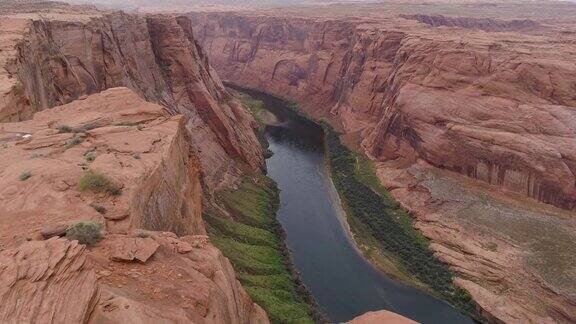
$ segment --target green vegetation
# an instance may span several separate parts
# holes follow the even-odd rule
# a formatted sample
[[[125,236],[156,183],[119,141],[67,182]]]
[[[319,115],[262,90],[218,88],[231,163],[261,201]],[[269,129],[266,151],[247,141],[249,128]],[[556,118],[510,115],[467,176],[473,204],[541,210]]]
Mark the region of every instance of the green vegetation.
[[[233,219],[215,215],[216,212],[209,212],[204,216],[207,223],[211,240],[233,264],[239,279],[254,301],[264,308],[273,322],[278,323],[312,323],[310,306],[298,292],[295,282],[286,264],[285,248],[280,238],[280,226],[276,220],[275,215],[278,205],[278,195],[276,187],[269,179],[260,176],[254,180],[246,178],[236,190],[227,190],[218,194],[218,198],[232,213]]]
[[[388,257],[392,258],[401,269],[427,287],[432,293],[448,302],[460,310],[469,314],[476,318],[480,318],[467,292],[454,285],[452,280],[453,275],[447,265],[438,260],[429,248],[427,240],[415,231],[411,225],[410,217],[389,195],[385,188],[380,185],[372,167],[369,162],[360,158],[341,144],[337,133],[325,126],[328,159],[333,180],[344,203],[351,223],[360,223],[366,233],[376,239]]]
[[[20,174],[19,179],[20,181],[24,181],[28,179],[32,176],[32,173],[29,171],[25,171]]]
[[[78,183],[78,187],[81,191],[90,190],[97,192],[106,192],[113,195],[121,195],[121,188],[111,180],[104,175],[95,171],[89,170],[81,177]]]
[[[80,244],[89,245],[93,245],[98,242],[102,238],[101,229],[101,224],[93,222],[79,222],[70,226],[66,231],[66,237],[71,240],[77,240]]]
[[[249,95],[238,92],[238,96],[240,99],[242,104],[247,108],[248,108],[253,117],[254,117],[259,124],[264,124],[264,123],[262,119],[262,114],[264,110],[264,105],[262,101],[255,99],[250,96]]]
[[[261,127],[261,131],[266,125],[275,124],[277,121],[277,117],[272,113],[265,109],[263,101],[254,98],[247,94],[239,92],[235,92],[243,105],[247,108],[251,114]]]

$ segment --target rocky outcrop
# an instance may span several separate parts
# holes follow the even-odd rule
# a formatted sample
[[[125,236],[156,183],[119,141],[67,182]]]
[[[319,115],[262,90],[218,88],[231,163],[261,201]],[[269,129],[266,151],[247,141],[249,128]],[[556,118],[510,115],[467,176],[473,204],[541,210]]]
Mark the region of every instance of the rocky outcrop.
[[[77,243],[61,239],[54,238],[46,241],[27,242],[17,249],[11,249],[0,252],[0,296],[3,301],[0,305],[0,319],[3,323],[40,322],[53,322],[86,323],[99,298],[100,293],[95,272],[88,268],[85,247]]]
[[[193,135],[188,138],[199,158],[205,178],[205,182],[212,190],[238,176],[237,162],[241,161],[253,169],[263,168],[263,160],[260,147],[253,131],[252,118],[225,90],[209,64],[206,56],[193,38],[189,20],[185,17],[159,16],[141,17],[118,13],[104,13],[95,11],[77,17],[59,16],[46,19],[11,18],[2,24],[18,30],[19,38],[11,39],[12,55],[4,60],[6,71],[2,75],[8,80],[3,83],[0,110],[0,121],[16,121],[29,119],[34,113],[108,88],[122,86],[128,87],[147,100],[161,104],[171,114],[183,114],[187,119],[187,128]]]
[[[356,317],[348,322],[350,324],[375,324],[379,323],[396,324],[414,324],[418,323],[395,313],[390,312],[385,310],[377,311],[368,312],[357,317]]]
[[[576,279],[570,269],[575,251],[573,218],[576,205],[576,120],[575,109],[576,71],[573,65],[574,39],[565,33],[558,47],[558,31],[565,27],[560,25],[538,30],[539,36],[513,33],[492,33],[456,28],[438,30],[400,17],[393,11],[377,15],[378,4],[369,19],[342,17],[354,15],[354,8],[344,14],[339,6],[310,10],[243,12],[213,12],[191,13],[196,37],[207,52],[221,77],[235,84],[255,88],[297,101],[302,112],[314,118],[326,120],[343,132],[343,140],[376,161],[379,177],[392,193],[415,217],[415,226],[432,241],[430,247],[440,259],[450,265],[456,276],[456,283],[469,291],[486,317],[497,322],[572,322],[576,317],[574,295]],[[562,252],[550,246],[562,245]]]
[[[253,302],[237,280],[230,262],[208,241],[201,216],[202,206],[201,174],[198,161],[187,141],[186,119],[182,115],[168,116],[162,106],[146,102],[128,88],[113,88],[71,103],[36,113],[32,119],[21,122],[0,124],[0,247],[6,250],[0,252],[0,321],[8,323],[29,322],[118,323],[123,322],[268,323],[266,313]],[[80,222],[102,224],[101,240],[94,240],[92,246],[85,247],[68,235],[68,229]],[[95,174],[105,177],[88,180],[84,177]],[[179,185],[170,191],[165,186]],[[105,189],[113,184],[115,191]]]

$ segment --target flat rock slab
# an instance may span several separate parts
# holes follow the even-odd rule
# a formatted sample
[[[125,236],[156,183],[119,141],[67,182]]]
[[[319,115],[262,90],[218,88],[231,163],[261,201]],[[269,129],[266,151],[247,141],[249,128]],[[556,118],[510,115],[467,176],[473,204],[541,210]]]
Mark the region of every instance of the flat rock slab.
[[[153,238],[123,237],[113,239],[111,243],[111,259],[115,261],[128,261],[128,262],[136,260],[144,263],[158,250],[159,245]]]

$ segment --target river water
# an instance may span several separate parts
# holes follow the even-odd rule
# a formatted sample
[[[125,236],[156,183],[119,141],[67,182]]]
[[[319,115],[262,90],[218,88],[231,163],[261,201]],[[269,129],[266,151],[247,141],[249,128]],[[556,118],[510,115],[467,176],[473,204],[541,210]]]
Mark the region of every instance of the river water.
[[[265,136],[269,142],[273,156],[267,160],[268,175],[277,182],[280,192],[280,207],[276,216],[287,234],[286,243],[292,252],[293,262],[301,274],[302,279],[326,314],[335,322],[347,321],[367,311],[384,309],[392,311],[422,323],[474,323],[471,319],[463,315],[449,305],[421,291],[386,277],[367,262],[353,245],[343,223],[343,213],[325,163],[322,127],[299,116],[290,110],[282,100],[256,91],[241,89],[244,93],[264,102],[266,110],[277,116],[278,123],[266,127]]]

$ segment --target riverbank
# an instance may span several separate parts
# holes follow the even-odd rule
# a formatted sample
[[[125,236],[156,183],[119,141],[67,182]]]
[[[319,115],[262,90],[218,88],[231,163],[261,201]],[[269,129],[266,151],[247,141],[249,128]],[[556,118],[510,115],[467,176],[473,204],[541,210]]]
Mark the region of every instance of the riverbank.
[[[411,226],[409,216],[388,194],[371,172],[369,163],[340,143],[339,135],[327,125],[325,125],[327,159],[332,177],[346,211],[347,217],[357,243],[363,243],[360,247],[364,254],[377,268],[401,280],[422,288],[477,320],[484,320],[477,310],[469,294],[464,290],[453,284],[454,277],[448,266],[437,259],[428,246],[428,241]],[[371,249],[377,249],[378,256],[373,255]]]
[[[337,216],[351,244],[361,254],[377,269],[395,279],[425,291],[448,302],[463,312],[481,320],[468,293],[452,283],[453,275],[445,264],[436,259],[428,246],[428,241],[412,227],[410,215],[398,205],[380,183],[371,167],[371,162],[362,156],[352,152],[342,145],[338,136],[333,130],[324,126],[325,163],[332,176],[328,176],[329,182],[334,184],[335,192],[329,192],[333,203],[344,208],[341,216],[336,207]],[[262,102],[246,96],[245,104],[254,112],[261,112],[264,108]],[[285,104],[287,108],[298,114],[296,106]],[[371,206],[368,211],[364,206]]]
[[[290,249],[286,245],[286,233],[276,218],[279,205],[278,188],[272,179],[262,174],[253,174],[244,178],[235,190],[221,191],[216,198],[232,215],[232,220],[223,215],[215,216],[209,214],[205,215],[209,233],[214,243],[233,264],[238,274],[238,278],[253,300],[265,309],[273,323],[329,323],[329,321],[302,280],[298,271],[293,262]],[[265,126],[279,123],[277,116],[264,109],[262,102],[238,91],[232,92],[251,113],[258,124],[258,137],[268,159],[272,154],[264,134]],[[221,212],[215,209],[212,213],[217,214]]]
[[[266,310],[272,322],[277,323],[297,322],[302,323],[324,323],[328,321],[300,279],[298,273],[291,260],[290,252],[285,243],[285,233],[275,217],[278,206],[278,191],[274,182],[263,175],[254,175],[243,179],[236,189],[222,191],[216,195],[217,199],[230,212],[231,216],[218,215],[219,211],[214,209],[204,215],[211,240],[233,264],[238,278],[253,300]]]

